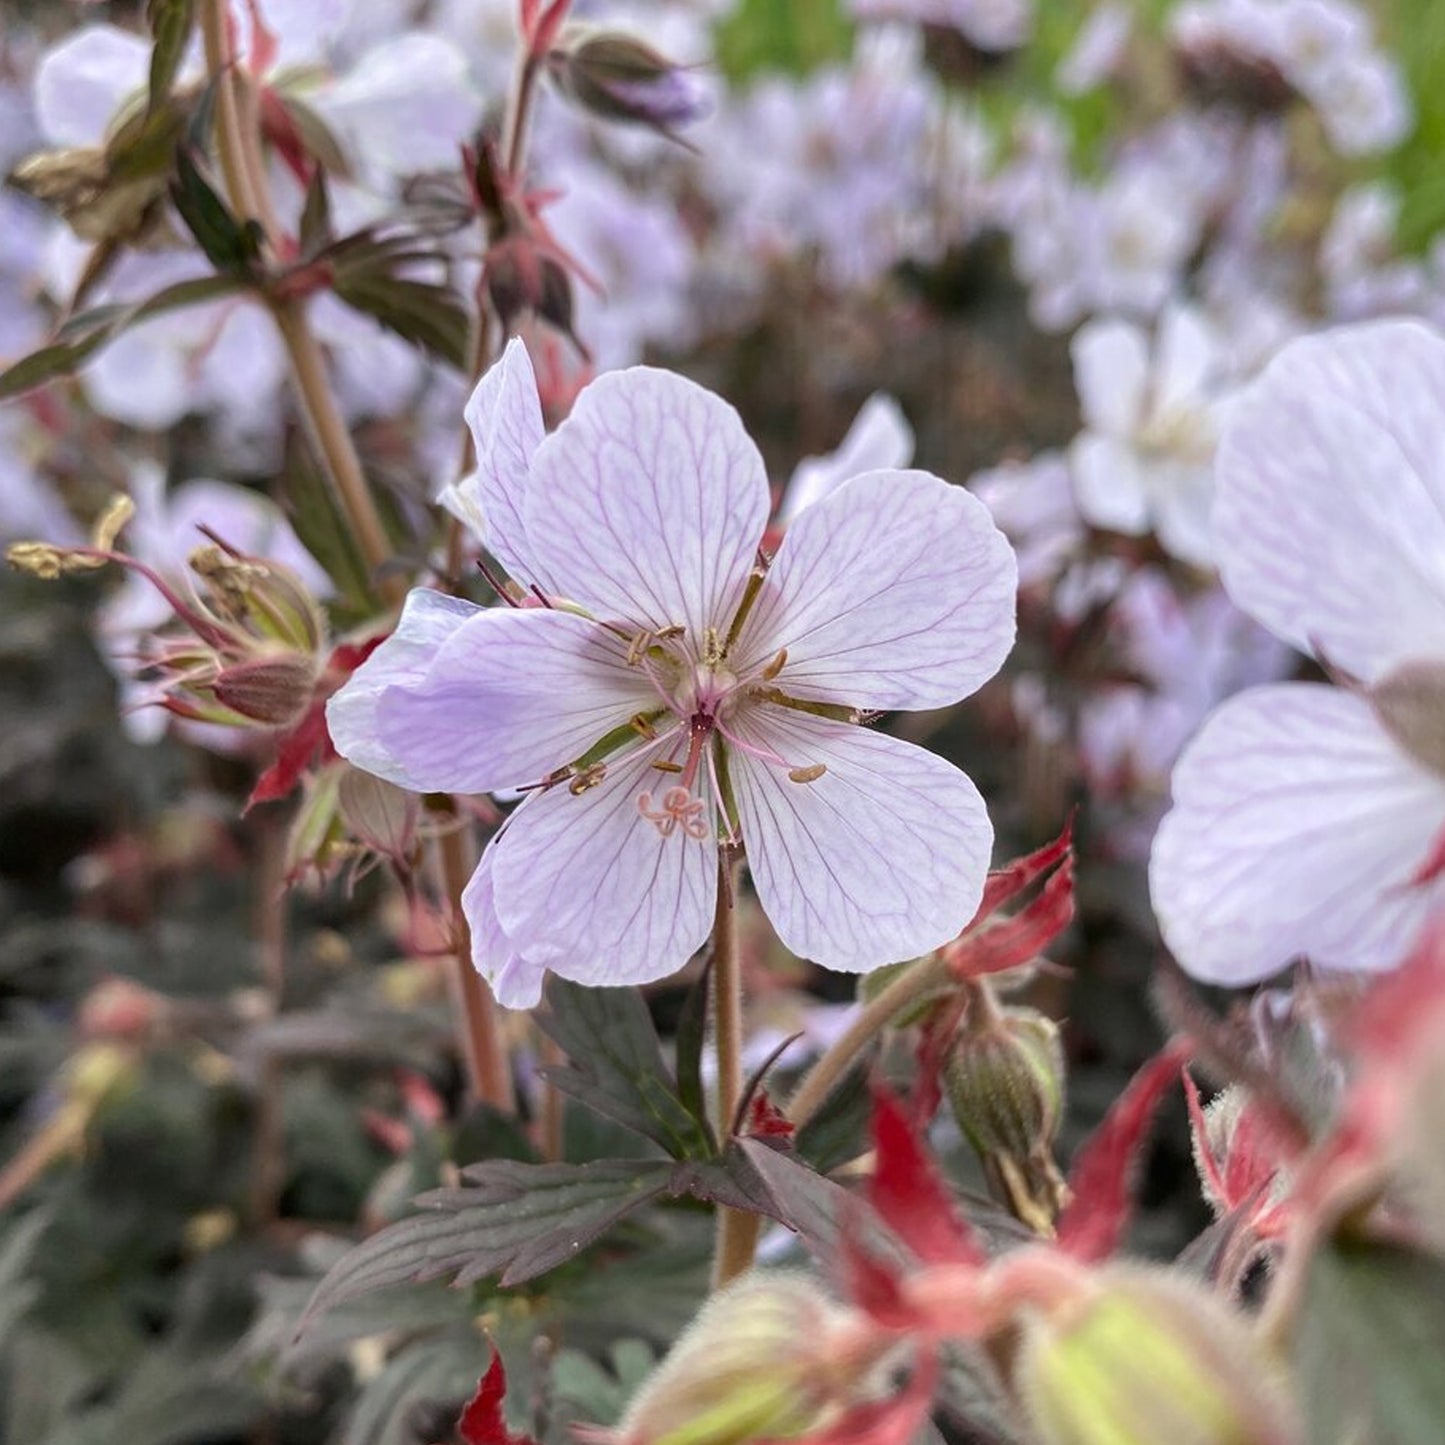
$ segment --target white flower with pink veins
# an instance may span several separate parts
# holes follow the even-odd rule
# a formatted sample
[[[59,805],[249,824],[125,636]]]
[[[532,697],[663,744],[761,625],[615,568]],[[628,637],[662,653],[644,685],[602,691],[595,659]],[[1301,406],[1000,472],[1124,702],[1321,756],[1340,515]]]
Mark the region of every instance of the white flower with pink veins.
[[[1224,432],[1217,463],[1216,546],[1223,582],[1236,603],[1282,639],[1311,653],[1342,679],[1341,685],[1290,683],[1250,688],[1217,710],[1185,752],[1173,776],[1173,807],[1158,831],[1151,862],[1151,893],[1166,942],[1191,975],[1234,986],[1260,981],[1298,957],[1327,969],[1383,970],[1400,962],[1445,895],[1445,338],[1415,322],[1389,319],[1293,341],[1244,393]]]

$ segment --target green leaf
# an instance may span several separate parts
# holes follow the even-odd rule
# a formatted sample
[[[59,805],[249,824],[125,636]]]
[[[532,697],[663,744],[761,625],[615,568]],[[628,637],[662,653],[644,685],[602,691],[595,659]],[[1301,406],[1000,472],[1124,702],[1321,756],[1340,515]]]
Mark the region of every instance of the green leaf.
[[[867,1149],[867,1126],[873,1104],[868,1082],[871,1059],[849,1072],[829,1096],[817,1113],[799,1130],[795,1143],[797,1154],[824,1175],[857,1157]]]
[[[171,185],[172,200],[183,221],[207,258],[222,273],[254,279],[260,252],[261,233],[256,221],[239,221],[200,172],[189,149],[182,147],[176,151],[177,171]]]
[[[1439,1445],[1445,1420],[1445,1372],[1440,1367],[1445,1348],[1445,1261],[1402,1246],[1338,1242],[1323,1247],[1312,1261],[1296,1342],[1295,1356],[1311,1445]]]
[[[716,29],[715,38],[718,60],[727,78],[738,83],[760,73],[779,70],[801,75],[826,63],[847,59],[852,49],[853,28],[844,15],[838,0],[790,0],[786,5],[774,0],[742,0]]]
[[[169,95],[185,52],[196,17],[196,0],[147,0],[146,18],[153,40],[149,77],[148,108],[153,111],[162,106]]]
[[[420,1438],[439,1439],[456,1418],[421,1421],[417,1416],[428,1407],[459,1408],[474,1390],[488,1359],[488,1344],[475,1329],[470,1329],[419,1341],[400,1350],[366,1386],[356,1404],[342,1440],[342,1445],[409,1445]],[[429,1432],[424,1436],[417,1432],[419,1427]]]
[[[663,1058],[660,1042],[640,992],[634,988],[589,988],[552,976],[548,979],[545,1011],[538,1016],[538,1023],[566,1054],[568,1063],[543,1069],[544,1076],[565,1094],[658,1144],[675,1159],[707,1159],[717,1152],[707,1122],[684,1103]]]
[[[389,274],[362,273],[353,275],[337,274],[332,285],[336,295],[353,309],[367,315],[397,335],[461,371],[469,365],[471,318],[456,292],[448,285]]]
[[[324,1277],[303,1317],[299,1331],[330,1308],[375,1290],[409,1282],[449,1278],[459,1286],[497,1275],[504,1286],[523,1282],[565,1263],[617,1221],[668,1191],[674,1167],[664,1161],[614,1160],[582,1165],[528,1165],[506,1160],[477,1166],[464,1171],[470,1187],[433,1192],[417,1200],[422,1212],[379,1231],[346,1254]]]
[[[56,380],[73,375],[92,356],[126,329],[160,314],[211,301],[246,289],[245,283],[235,276],[209,276],[176,283],[138,303],[105,305],[80,314],[64,324],[53,342],[21,359],[0,373],[0,402]]]

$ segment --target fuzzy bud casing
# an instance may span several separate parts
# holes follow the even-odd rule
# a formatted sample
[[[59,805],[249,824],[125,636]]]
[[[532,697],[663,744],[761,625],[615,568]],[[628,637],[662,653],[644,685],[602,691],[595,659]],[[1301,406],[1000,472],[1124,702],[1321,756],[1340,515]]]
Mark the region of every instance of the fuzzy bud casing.
[[[709,109],[707,97],[697,77],[639,40],[623,34],[580,29],[563,36],[560,44],[548,54],[548,67],[561,89],[578,105],[602,119],[645,125],[665,133],[703,117]]]
[[[1203,1288],[1162,1273],[1123,1267],[1101,1274],[1096,1292],[1050,1317],[1027,1326],[1016,1379],[1040,1440],[1048,1445],[1293,1445],[1299,1439],[1293,1413],[1278,1381],[1270,1375],[1248,1321]]]
[[[620,1445],[742,1445],[761,1439],[785,1440],[814,1430],[835,1407],[833,1373],[827,1351],[828,1338],[843,1312],[806,1279],[794,1275],[748,1276],[711,1298],[688,1331],[637,1394],[616,1434]],[[856,1382],[836,1381],[836,1388],[847,1392]]]

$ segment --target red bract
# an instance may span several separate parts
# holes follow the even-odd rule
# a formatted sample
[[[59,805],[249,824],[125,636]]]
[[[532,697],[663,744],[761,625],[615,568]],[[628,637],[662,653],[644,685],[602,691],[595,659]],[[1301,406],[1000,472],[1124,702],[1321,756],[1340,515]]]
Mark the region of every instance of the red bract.
[[[500,1355],[494,1353],[489,1368],[479,1383],[476,1394],[463,1412],[458,1422],[458,1432],[465,1445],[537,1445],[530,1433],[511,1433],[506,1424],[502,1408],[506,1390],[506,1374]]]
[[[1196,1160],[1207,1196],[1220,1217],[1246,1210],[1246,1226],[1258,1240],[1271,1240],[1284,1234],[1289,1214],[1287,1203],[1274,1197],[1287,1150],[1269,1128],[1267,1119],[1248,1097],[1242,1096],[1229,1126],[1222,1158],[1210,1136],[1209,1122],[1193,1079],[1186,1070],[1183,1076]]]
[[[1172,1085],[1190,1051],[1186,1043],[1176,1040],[1143,1066],[1078,1153],[1069,1176],[1072,1198],[1057,1222],[1058,1247],[1076,1259],[1093,1263],[1115,1252],[1133,1211],[1132,1181],[1147,1134],[1164,1092]]]
[[[881,1219],[895,1232],[924,1263],[983,1265],[987,1256],[968,1224],[957,1214],[949,1187],[895,1098],[881,1087],[875,1091],[872,1126],[876,1163],[869,1187],[869,1201]]]

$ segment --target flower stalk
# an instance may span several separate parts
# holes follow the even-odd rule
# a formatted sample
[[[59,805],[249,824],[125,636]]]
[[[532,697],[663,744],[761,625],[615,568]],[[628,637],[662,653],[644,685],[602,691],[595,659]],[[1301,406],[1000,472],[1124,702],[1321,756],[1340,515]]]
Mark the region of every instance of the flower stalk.
[[[714,999],[714,1025],[718,1083],[717,1133],[724,1147],[734,1131],[743,1088],[742,1055],[743,1032],[741,967],[738,951],[735,899],[736,869],[726,849],[719,853],[718,891],[712,939],[711,973]],[[751,1214],[719,1206],[713,1284],[718,1289],[747,1270],[752,1265],[757,1237],[757,1219]]]

